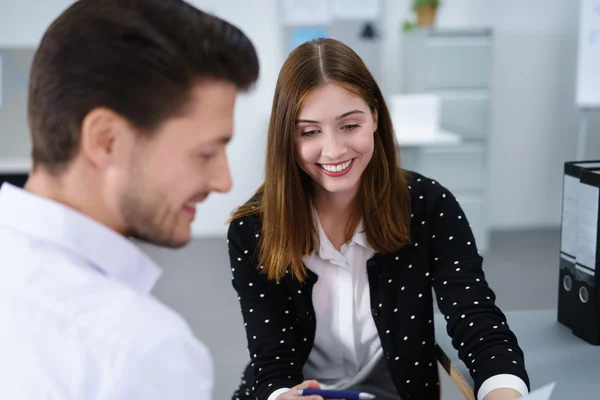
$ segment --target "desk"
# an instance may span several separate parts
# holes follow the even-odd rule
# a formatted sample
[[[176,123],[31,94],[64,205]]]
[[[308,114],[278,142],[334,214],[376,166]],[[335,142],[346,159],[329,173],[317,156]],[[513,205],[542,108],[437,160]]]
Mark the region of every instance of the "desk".
[[[0,158],[0,174],[28,174],[31,168],[31,160],[27,158]]]
[[[421,147],[428,146],[438,146],[457,145],[461,143],[462,139],[460,135],[446,131],[440,130],[434,135],[414,135],[400,134],[396,133],[396,137],[398,144],[401,148]]]
[[[538,310],[534,311],[520,311],[506,312],[508,324],[517,337],[520,345],[524,352],[527,371],[530,378],[532,391],[551,382],[557,382],[552,398],[559,400],[573,397],[579,399],[591,399],[600,397],[600,346],[593,346],[573,335],[570,330],[556,321],[556,310]],[[457,354],[446,331],[446,322],[441,314],[435,314],[436,339],[439,347],[473,390],[473,382],[464,363],[458,358]]]

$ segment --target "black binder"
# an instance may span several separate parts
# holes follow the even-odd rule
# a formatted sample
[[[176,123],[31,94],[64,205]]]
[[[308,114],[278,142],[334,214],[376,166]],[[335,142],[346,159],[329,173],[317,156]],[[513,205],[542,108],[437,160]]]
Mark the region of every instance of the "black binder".
[[[578,204],[579,192],[581,183],[580,176],[581,171],[585,169],[600,169],[600,160],[595,161],[568,162],[564,165],[561,239],[559,265],[558,310],[557,321],[572,329],[574,325],[574,321],[579,300],[577,290],[575,289],[576,271],[576,248],[577,238]]]
[[[574,317],[572,321],[574,334],[593,345],[600,345],[600,297],[597,292],[600,282],[599,276],[600,268],[600,245],[600,170],[591,170],[583,169],[580,173],[580,189],[578,203],[578,213],[576,259],[576,267],[573,291],[577,296],[577,302],[575,308]]]

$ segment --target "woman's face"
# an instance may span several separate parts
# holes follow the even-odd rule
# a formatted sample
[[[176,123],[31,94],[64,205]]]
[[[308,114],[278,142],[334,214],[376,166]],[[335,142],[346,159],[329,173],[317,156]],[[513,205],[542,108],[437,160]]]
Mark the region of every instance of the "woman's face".
[[[332,194],[347,194],[352,197],[357,193],[361,176],[372,157],[374,149],[374,134],[377,128],[377,115],[373,115],[365,101],[346,89],[334,83],[328,83],[314,90],[306,99],[298,114],[295,136],[298,165],[318,184],[316,189]]]

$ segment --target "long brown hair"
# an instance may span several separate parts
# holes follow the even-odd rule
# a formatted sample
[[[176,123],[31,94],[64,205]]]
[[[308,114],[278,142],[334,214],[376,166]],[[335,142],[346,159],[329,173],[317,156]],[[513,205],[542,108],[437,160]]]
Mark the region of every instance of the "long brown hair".
[[[355,220],[362,218],[368,243],[379,253],[389,253],[397,250],[410,242],[410,198],[405,175],[399,167],[397,148],[389,112],[378,85],[359,56],[347,46],[333,39],[318,39],[300,45],[289,55],[280,72],[276,86],[268,133],[266,156],[265,179],[252,200],[235,210],[231,221],[249,215],[260,214],[262,224],[259,259],[263,271],[271,279],[281,280],[288,268],[295,278],[303,282],[307,272],[301,258],[319,249],[319,241],[311,205],[313,181],[298,167],[294,138],[297,116],[307,95],[317,87],[332,82],[340,85],[363,99],[373,113],[377,111],[378,125],[374,137],[375,144],[372,158],[361,178]],[[351,240],[353,231],[348,231],[346,239]]]

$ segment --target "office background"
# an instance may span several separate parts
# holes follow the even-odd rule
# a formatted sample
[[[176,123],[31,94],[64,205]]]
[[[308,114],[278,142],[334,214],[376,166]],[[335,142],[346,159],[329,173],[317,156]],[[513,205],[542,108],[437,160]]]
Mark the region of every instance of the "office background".
[[[498,304],[506,310],[552,308],[556,307],[557,273],[563,163],[575,158],[580,113],[575,103],[579,2],[570,0],[446,0],[439,11],[437,26],[441,28],[491,28],[493,32],[493,62],[490,80],[487,222],[492,235],[485,263],[489,281],[498,294]],[[254,0],[250,8],[248,0],[190,0],[192,4],[237,24],[250,36],[257,48],[261,63],[261,76],[255,90],[239,98],[236,113],[236,135],[228,151],[234,186],[228,195],[213,195],[200,207],[194,224],[195,240],[184,250],[172,251],[142,246],[166,268],[164,279],[156,287],[156,294],[190,320],[197,335],[209,345],[215,357],[217,370],[216,400],[228,398],[247,359],[239,307],[231,286],[224,236],[227,226],[223,223],[233,208],[246,200],[260,183],[263,175],[265,139],[273,92],[278,72],[289,48],[282,38],[284,30],[279,0]],[[35,48],[49,23],[73,1],[69,0],[0,0],[0,48]],[[402,22],[412,16],[411,0],[382,0],[385,12],[376,26],[381,35],[381,88],[387,96],[398,92],[403,85],[403,45]],[[0,133],[0,158],[27,157],[29,148],[27,132],[2,129]],[[592,113],[589,125],[589,139],[585,159],[600,158],[600,114]],[[446,381],[443,388],[447,400],[461,397]]]

